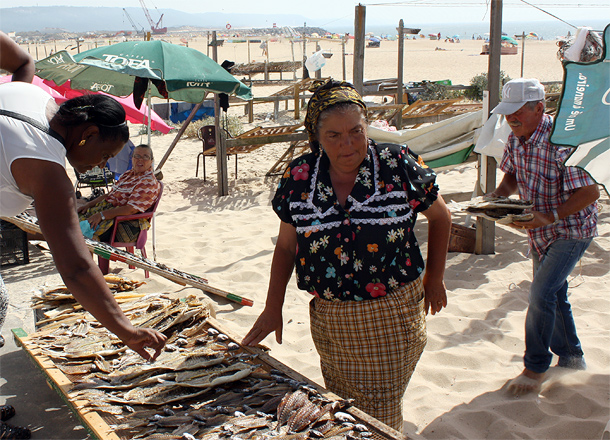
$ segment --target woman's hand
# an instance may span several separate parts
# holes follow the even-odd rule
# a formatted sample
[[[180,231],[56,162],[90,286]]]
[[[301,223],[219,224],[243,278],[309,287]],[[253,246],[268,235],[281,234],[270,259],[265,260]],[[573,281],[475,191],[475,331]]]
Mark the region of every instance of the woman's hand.
[[[439,312],[440,312],[442,308],[447,306],[447,300],[446,289],[443,281],[431,281],[424,276],[423,282],[425,293],[425,310],[427,315],[430,310],[432,316]]]
[[[130,348],[139,354],[148,361],[154,361],[161,353],[167,339],[167,337],[158,331],[148,328],[134,328],[134,331],[131,336],[122,338],[122,341]],[[153,356],[144,348],[152,348],[155,352]]]
[[[280,345],[282,342],[283,320],[281,309],[278,311],[271,311],[266,308],[261,314],[247,335],[242,341],[242,344],[246,346],[255,346],[260,342],[268,335],[275,330],[276,336],[276,340]]]
[[[88,220],[92,228],[94,229],[101,223],[103,219],[102,218],[101,213],[97,213],[92,215],[88,218]]]
[[[91,207],[90,202],[88,202],[78,207],[77,210],[78,213],[83,213],[85,212]]]

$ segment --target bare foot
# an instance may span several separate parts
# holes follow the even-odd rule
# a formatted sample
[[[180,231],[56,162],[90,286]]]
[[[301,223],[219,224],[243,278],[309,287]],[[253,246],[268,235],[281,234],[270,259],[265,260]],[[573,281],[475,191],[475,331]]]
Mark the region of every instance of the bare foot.
[[[532,392],[538,392],[544,379],[545,373],[536,373],[526,368],[521,374],[509,382],[507,391],[515,396],[520,396]]]

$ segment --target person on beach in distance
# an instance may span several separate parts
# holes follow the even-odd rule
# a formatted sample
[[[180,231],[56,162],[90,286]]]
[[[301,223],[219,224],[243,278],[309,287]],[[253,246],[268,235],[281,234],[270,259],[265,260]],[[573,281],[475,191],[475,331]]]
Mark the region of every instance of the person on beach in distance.
[[[158,198],[161,188],[160,184],[153,173],[152,167],[154,158],[152,150],[147,144],[142,144],[135,147],[132,157],[132,169],[124,173],[118,182],[108,194],[104,194],[83,205],[78,208],[79,220],[87,220],[94,231],[92,238],[97,241],[109,242],[115,217],[144,212],[151,208]],[[129,243],[136,241],[140,231],[150,228],[149,220],[140,219],[118,223],[116,241]]]
[[[167,338],[161,333],[151,329],[134,327],[119,308],[98,267],[94,263],[84,241],[76,213],[76,201],[73,183],[66,173],[65,158],[80,174],[97,166],[103,167],[108,159],[117,154],[128,140],[128,129],[125,122],[125,112],[117,101],[105,95],[86,95],[66,101],[59,108],[50,95],[34,85],[22,82],[11,82],[0,86],[0,216],[13,216],[21,213],[34,202],[41,230],[53,255],[56,266],[64,282],[77,301],[103,325],[115,334],[129,347],[148,360],[154,360],[160,353]],[[29,430],[10,426],[3,422],[0,426],[0,438],[29,438]],[[5,286],[0,276],[0,328],[4,321],[8,300]],[[154,354],[148,353],[147,348],[154,350]]]
[[[500,167],[505,174],[498,188],[489,195],[505,197],[518,193],[521,199],[532,201],[534,218],[530,221],[512,223],[512,227],[527,231],[532,256],[534,276],[531,287],[525,325],[525,340],[524,371],[509,383],[508,391],[516,395],[538,391],[552,360],[552,352],[558,356],[558,366],[574,369],[583,370],[586,366],[567,294],[568,286],[567,278],[597,233],[597,200],[600,194],[598,185],[580,168],[563,166],[564,162],[573,150],[549,144],[553,118],[544,112],[545,89],[538,80],[520,78],[508,82],[503,89],[503,100],[492,112],[505,115],[512,132],[509,136]]]
[[[430,311],[435,314],[448,304],[443,279],[452,218],[435,184],[436,175],[405,147],[391,144],[376,144],[367,137],[366,106],[357,91],[348,83],[328,80],[314,92],[309,102],[305,122],[312,152],[292,162],[284,173],[273,201],[273,207],[281,222],[272,263],[268,294],[265,308],[243,341],[243,345],[256,345],[273,331],[281,344],[283,322],[282,311],[286,287],[295,264],[299,288],[313,295],[310,305],[311,333],[319,355],[326,388],[344,398],[354,398],[354,405],[398,431],[403,427],[402,397],[427,341],[424,316]],[[428,218],[428,253],[426,270],[413,230],[419,211]]]

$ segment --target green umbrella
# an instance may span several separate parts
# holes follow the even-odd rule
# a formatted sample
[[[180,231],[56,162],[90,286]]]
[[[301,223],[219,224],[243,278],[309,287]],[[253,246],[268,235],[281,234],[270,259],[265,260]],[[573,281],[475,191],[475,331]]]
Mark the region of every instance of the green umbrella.
[[[207,92],[224,93],[237,96],[247,100],[252,99],[251,90],[214,61],[202,53],[194,49],[161,41],[141,41],[125,42],[93,49],[71,56],[67,51],[61,51],[36,63],[36,75],[60,85],[71,79],[71,87],[75,89],[101,91],[117,96],[127,96],[134,92],[134,77],[149,79],[158,87],[151,87],[151,96],[164,97],[158,89],[165,89],[169,98],[179,101],[197,103],[203,100]]]

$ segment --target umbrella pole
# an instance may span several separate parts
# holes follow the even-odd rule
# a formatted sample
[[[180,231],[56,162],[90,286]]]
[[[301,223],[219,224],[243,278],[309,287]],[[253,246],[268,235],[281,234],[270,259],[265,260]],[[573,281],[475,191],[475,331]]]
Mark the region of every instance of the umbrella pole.
[[[151,98],[150,85],[151,81],[148,81],[147,96],[148,115],[147,126],[148,142],[148,146],[151,147]]]

